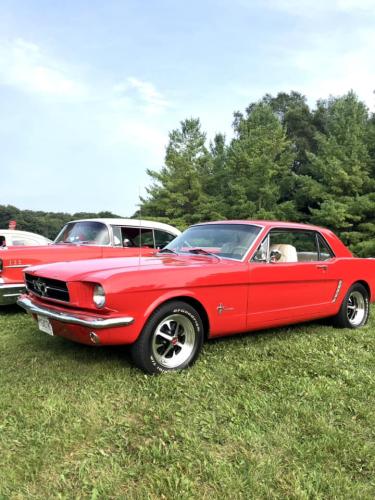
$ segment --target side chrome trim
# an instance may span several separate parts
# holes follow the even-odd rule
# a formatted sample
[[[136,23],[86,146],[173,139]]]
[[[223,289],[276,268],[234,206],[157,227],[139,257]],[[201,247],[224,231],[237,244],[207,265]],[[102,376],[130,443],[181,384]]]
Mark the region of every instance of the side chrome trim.
[[[21,268],[24,268],[32,266],[32,264],[24,264],[20,265],[14,265],[4,266],[4,269]]]
[[[130,325],[134,322],[134,318],[130,317],[109,318],[93,317],[87,316],[81,317],[73,313],[73,314],[56,312],[48,308],[35,305],[30,299],[25,296],[23,296],[18,299],[17,304],[26,310],[30,314],[36,314],[47,318],[65,323],[79,325],[95,329],[100,329],[119,326],[126,326]]]
[[[338,285],[334,296],[332,302],[335,303],[337,299],[343,283],[343,280],[340,279],[338,283]]]

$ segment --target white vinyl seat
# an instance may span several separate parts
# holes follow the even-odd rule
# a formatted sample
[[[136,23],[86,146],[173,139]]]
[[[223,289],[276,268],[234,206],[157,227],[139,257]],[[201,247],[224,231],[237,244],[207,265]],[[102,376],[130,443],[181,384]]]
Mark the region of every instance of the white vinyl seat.
[[[272,244],[270,247],[270,253],[276,250],[280,252],[281,253],[281,257],[280,258],[277,262],[281,263],[290,262],[297,262],[298,260],[297,252],[295,247],[291,245],[287,244]]]

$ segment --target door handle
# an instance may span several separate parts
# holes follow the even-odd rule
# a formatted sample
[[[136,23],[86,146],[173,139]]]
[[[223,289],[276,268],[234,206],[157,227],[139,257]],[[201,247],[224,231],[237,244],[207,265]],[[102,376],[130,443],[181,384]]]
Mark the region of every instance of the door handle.
[[[316,266],[317,268],[318,269],[326,271],[328,269],[328,265],[322,264],[323,265],[318,265]]]

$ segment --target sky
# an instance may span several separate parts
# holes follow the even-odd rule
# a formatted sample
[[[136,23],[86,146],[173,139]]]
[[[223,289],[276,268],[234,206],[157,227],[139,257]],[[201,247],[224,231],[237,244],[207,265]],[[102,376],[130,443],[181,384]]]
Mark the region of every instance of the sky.
[[[343,94],[352,89],[367,105],[371,112],[375,112],[375,0],[188,0],[65,0],[61,2],[46,0],[0,0],[0,204],[10,204],[22,209],[70,212],[109,210],[123,216],[131,216],[150,181],[145,169],[161,169],[170,132],[186,118],[199,117],[209,140],[219,131],[231,138],[233,112],[243,110],[266,93],[295,90],[305,94],[311,107],[319,99]]]

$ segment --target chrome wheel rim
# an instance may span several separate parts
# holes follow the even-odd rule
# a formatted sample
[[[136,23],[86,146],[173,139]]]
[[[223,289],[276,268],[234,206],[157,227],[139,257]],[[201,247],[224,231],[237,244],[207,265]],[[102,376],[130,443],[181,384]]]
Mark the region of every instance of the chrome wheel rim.
[[[364,297],[361,293],[357,291],[353,291],[349,296],[347,304],[347,316],[349,323],[353,326],[359,326],[363,321],[365,317],[366,313],[366,302]]]
[[[181,314],[172,314],[163,319],[156,328],[152,340],[152,353],[157,363],[163,367],[172,369],[177,368],[189,359],[193,352],[196,338],[196,334],[194,326],[191,320],[187,317]]]

